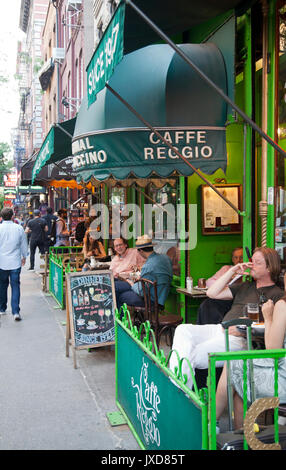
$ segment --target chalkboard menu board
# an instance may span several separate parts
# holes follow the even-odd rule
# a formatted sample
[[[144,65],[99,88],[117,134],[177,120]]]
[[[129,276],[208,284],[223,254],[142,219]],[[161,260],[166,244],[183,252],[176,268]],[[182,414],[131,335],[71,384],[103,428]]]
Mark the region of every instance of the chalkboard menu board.
[[[115,337],[114,316],[114,312],[116,305],[113,274],[108,270],[91,271],[76,273],[69,273],[66,275],[67,289],[67,311],[71,337],[74,348],[80,349],[106,345],[107,344],[114,344]]]

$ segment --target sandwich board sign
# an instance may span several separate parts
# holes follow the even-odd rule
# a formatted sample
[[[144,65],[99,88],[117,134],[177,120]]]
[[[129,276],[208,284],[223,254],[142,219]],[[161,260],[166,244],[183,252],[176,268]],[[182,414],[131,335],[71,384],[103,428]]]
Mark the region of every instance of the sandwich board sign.
[[[97,270],[93,271],[66,273],[66,280],[67,329],[66,338],[66,356],[69,357],[69,344],[71,339],[74,357],[74,366],[76,369],[76,363],[75,350],[80,349],[86,349],[115,344],[115,337],[114,314],[116,306],[116,302],[114,281],[112,272],[108,270]]]

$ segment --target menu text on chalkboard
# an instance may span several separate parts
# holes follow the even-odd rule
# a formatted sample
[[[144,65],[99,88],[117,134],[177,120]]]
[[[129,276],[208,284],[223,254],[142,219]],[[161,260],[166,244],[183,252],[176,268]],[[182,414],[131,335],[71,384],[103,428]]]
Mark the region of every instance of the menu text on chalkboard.
[[[92,271],[77,273],[71,273],[67,274],[67,290],[68,312],[73,346],[78,349],[87,348],[113,343],[115,339],[114,314],[116,306],[113,274],[109,270],[102,271]]]

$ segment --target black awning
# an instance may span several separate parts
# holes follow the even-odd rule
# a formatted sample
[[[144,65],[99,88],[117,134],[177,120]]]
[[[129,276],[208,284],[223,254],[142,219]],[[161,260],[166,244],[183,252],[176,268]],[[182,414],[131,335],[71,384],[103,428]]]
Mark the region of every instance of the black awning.
[[[48,86],[49,86],[54,69],[54,63],[52,58],[50,58],[44,65],[41,70],[40,70],[38,75],[42,90],[44,91],[47,90]]]
[[[54,181],[73,181],[76,177],[72,167],[72,157],[68,157],[56,163],[44,166],[37,175],[33,185],[40,185]],[[22,166],[21,171],[21,177],[20,181],[22,186],[28,186],[32,184],[32,173],[34,164],[38,154],[36,154],[31,158]]]
[[[23,186],[27,186],[31,185],[32,179],[32,174],[33,166],[35,162],[37,155],[38,154],[35,154],[27,160],[21,168],[20,184]],[[47,182],[49,178],[48,175],[48,168],[44,166],[38,174],[37,177],[34,182],[34,185],[40,185],[40,186]]]

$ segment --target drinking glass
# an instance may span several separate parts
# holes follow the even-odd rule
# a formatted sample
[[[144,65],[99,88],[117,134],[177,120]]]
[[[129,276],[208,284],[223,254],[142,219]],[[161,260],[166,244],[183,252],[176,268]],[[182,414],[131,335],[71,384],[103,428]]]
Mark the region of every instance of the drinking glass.
[[[101,324],[104,323],[104,319],[103,318],[105,313],[104,309],[99,309],[98,312],[98,314],[101,318],[101,322],[100,322]]]
[[[110,319],[111,313],[111,309],[105,309],[105,315],[107,318],[107,322],[108,324],[112,321]]]
[[[259,304],[255,303],[248,303],[247,306],[247,314],[248,318],[255,322],[259,322]]]

